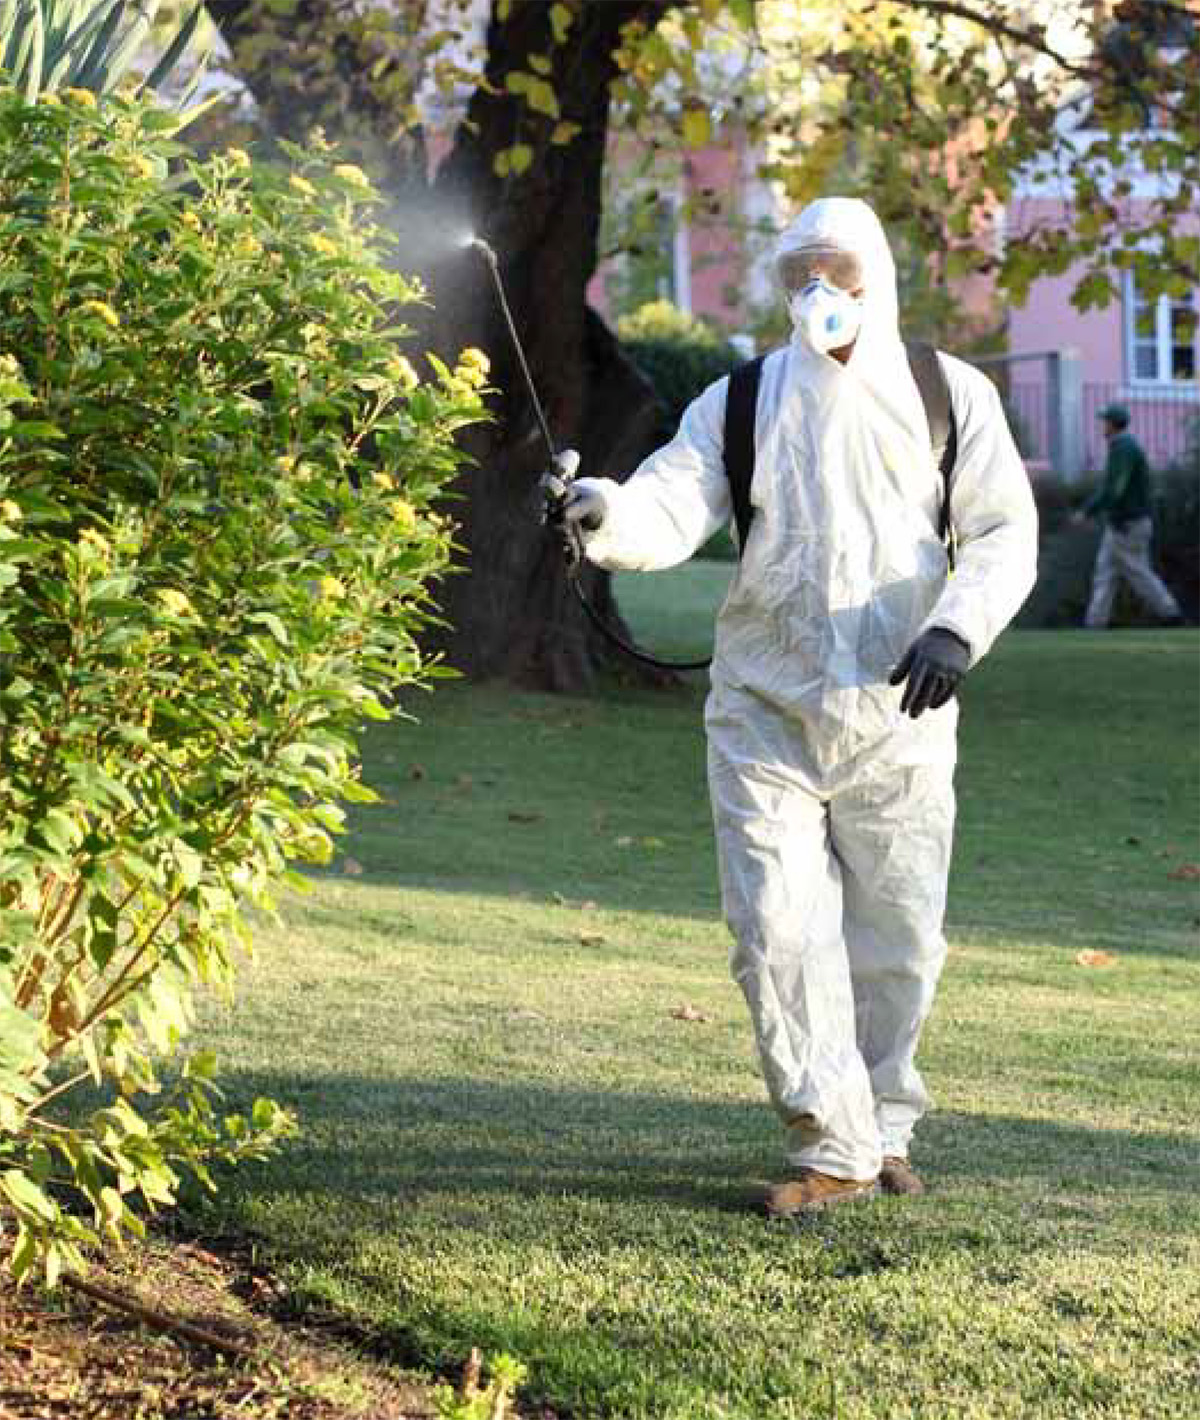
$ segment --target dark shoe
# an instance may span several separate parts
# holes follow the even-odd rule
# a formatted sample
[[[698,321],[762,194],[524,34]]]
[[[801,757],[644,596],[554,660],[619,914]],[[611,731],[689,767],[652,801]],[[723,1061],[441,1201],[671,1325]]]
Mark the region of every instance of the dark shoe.
[[[896,1156],[885,1156],[879,1177],[879,1185],[885,1193],[893,1195],[922,1195],[925,1191],[925,1186],[906,1159]]]
[[[768,1216],[775,1218],[789,1217],[800,1213],[815,1212],[845,1201],[873,1197],[879,1192],[876,1180],[861,1180],[843,1179],[810,1169],[801,1169],[796,1179],[772,1186],[767,1190],[765,1205]]]

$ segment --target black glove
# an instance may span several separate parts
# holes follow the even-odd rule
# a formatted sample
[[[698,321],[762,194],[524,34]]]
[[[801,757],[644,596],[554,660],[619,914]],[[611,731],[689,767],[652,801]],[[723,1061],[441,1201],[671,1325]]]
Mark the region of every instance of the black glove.
[[[900,709],[915,719],[927,709],[938,709],[951,699],[969,667],[970,649],[960,637],[945,629],[933,628],[923,633],[910,647],[890,676],[890,684],[896,686],[906,681]]]

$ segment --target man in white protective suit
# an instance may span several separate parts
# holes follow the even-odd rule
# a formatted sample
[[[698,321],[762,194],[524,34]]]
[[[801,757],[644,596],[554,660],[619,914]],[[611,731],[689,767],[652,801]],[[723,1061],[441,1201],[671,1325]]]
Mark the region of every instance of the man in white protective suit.
[[[930,1102],[913,1060],[947,950],[942,930],[955,808],[956,686],[1014,616],[1034,582],[1037,528],[1031,489],[992,384],[978,370],[941,356],[958,435],[949,506],[959,551],[953,572],[937,525],[942,489],[927,417],[899,332],[895,268],[884,232],[872,209],[858,199],[830,198],[811,203],[781,237],[776,260],[796,332],[790,344],[764,360],[754,419],[753,522],[717,626],[706,715],[710,785],[725,915],[733,935],[731,969],[749,1004],[767,1088],[787,1129],[788,1179],[767,1192],[767,1211],[782,1216],[877,1192],[922,1192],[908,1158],[911,1132]],[[565,514],[593,562],[608,569],[655,570],[685,561],[732,516],[723,449],[727,378],[708,387],[686,410],[678,434],[623,483],[583,478],[572,486]]]

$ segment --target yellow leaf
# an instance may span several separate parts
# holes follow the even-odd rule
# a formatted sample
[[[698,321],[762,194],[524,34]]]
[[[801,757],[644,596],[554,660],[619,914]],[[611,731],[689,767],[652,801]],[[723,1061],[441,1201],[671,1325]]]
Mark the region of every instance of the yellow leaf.
[[[557,97],[551,84],[545,80],[530,76],[526,91],[526,102],[530,108],[556,119],[560,117],[560,109]]]
[[[574,17],[569,7],[562,3],[554,3],[550,9],[550,21],[553,32],[555,43],[559,45],[564,44]]]
[[[698,148],[707,144],[711,137],[711,124],[708,110],[695,105],[685,110],[682,119],[682,129],[684,141],[689,147]]]
[[[562,121],[557,124],[551,134],[550,139],[551,144],[562,146],[570,143],[578,134],[581,130],[581,125],[568,121]]]
[[[642,41],[635,60],[635,72],[643,82],[653,83],[671,68],[673,57],[670,47],[662,35],[655,31],[648,34]]]
[[[511,12],[512,0],[498,0],[496,11],[496,17],[499,23],[504,23],[509,19]]]
[[[1090,967],[1106,967],[1115,965],[1117,959],[1115,955],[1104,950],[1086,949],[1077,954],[1075,959],[1077,964]]]
[[[540,54],[531,54],[527,56],[530,68],[540,75],[547,76],[553,72],[553,66],[549,58]]]
[[[511,159],[509,150],[503,150],[496,154],[493,160],[493,169],[496,174],[501,177],[508,177],[511,167]]]
[[[533,156],[533,148],[526,144],[515,144],[508,151],[510,172],[517,177],[527,171],[532,164]]]

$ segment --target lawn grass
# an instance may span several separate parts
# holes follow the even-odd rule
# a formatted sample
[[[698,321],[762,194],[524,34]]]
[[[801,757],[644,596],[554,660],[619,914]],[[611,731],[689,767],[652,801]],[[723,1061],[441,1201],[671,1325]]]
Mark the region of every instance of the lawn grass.
[[[614,690],[585,701],[450,684],[410,706],[423,723],[376,727],[367,741],[367,775],[387,801],[358,811],[340,858],[261,940],[234,1007],[211,1007],[203,1035],[221,1054],[232,1099],[266,1092],[297,1107],[305,1134],[274,1161],[239,1171],[213,1206],[223,1220],[256,1236],[297,1298],[351,1318],[401,1361],[452,1371],[473,1347],[514,1352],[532,1368],[528,1399],[569,1415],[694,1420],[704,1417],[1194,1417],[1200,1409],[1200,1193],[1197,1182],[1198,912],[1196,883],[1172,876],[1197,850],[1197,639],[1194,633],[1013,633],[968,683],[961,748],[959,837],[949,922],[951,957],[922,1058],[938,1107],[921,1128],[916,1156],[932,1184],[927,1198],[864,1203],[805,1225],[769,1225],[751,1210],[754,1181],[776,1176],[780,1140],[757,1074],[743,1002],[728,978],[703,775],[702,678],[673,693]],[[673,652],[703,651],[725,567],[701,564],[633,591],[632,622]],[[1112,954],[1107,968],[1077,964],[1084,948]],[[686,1003],[705,1019],[675,1018]]]

